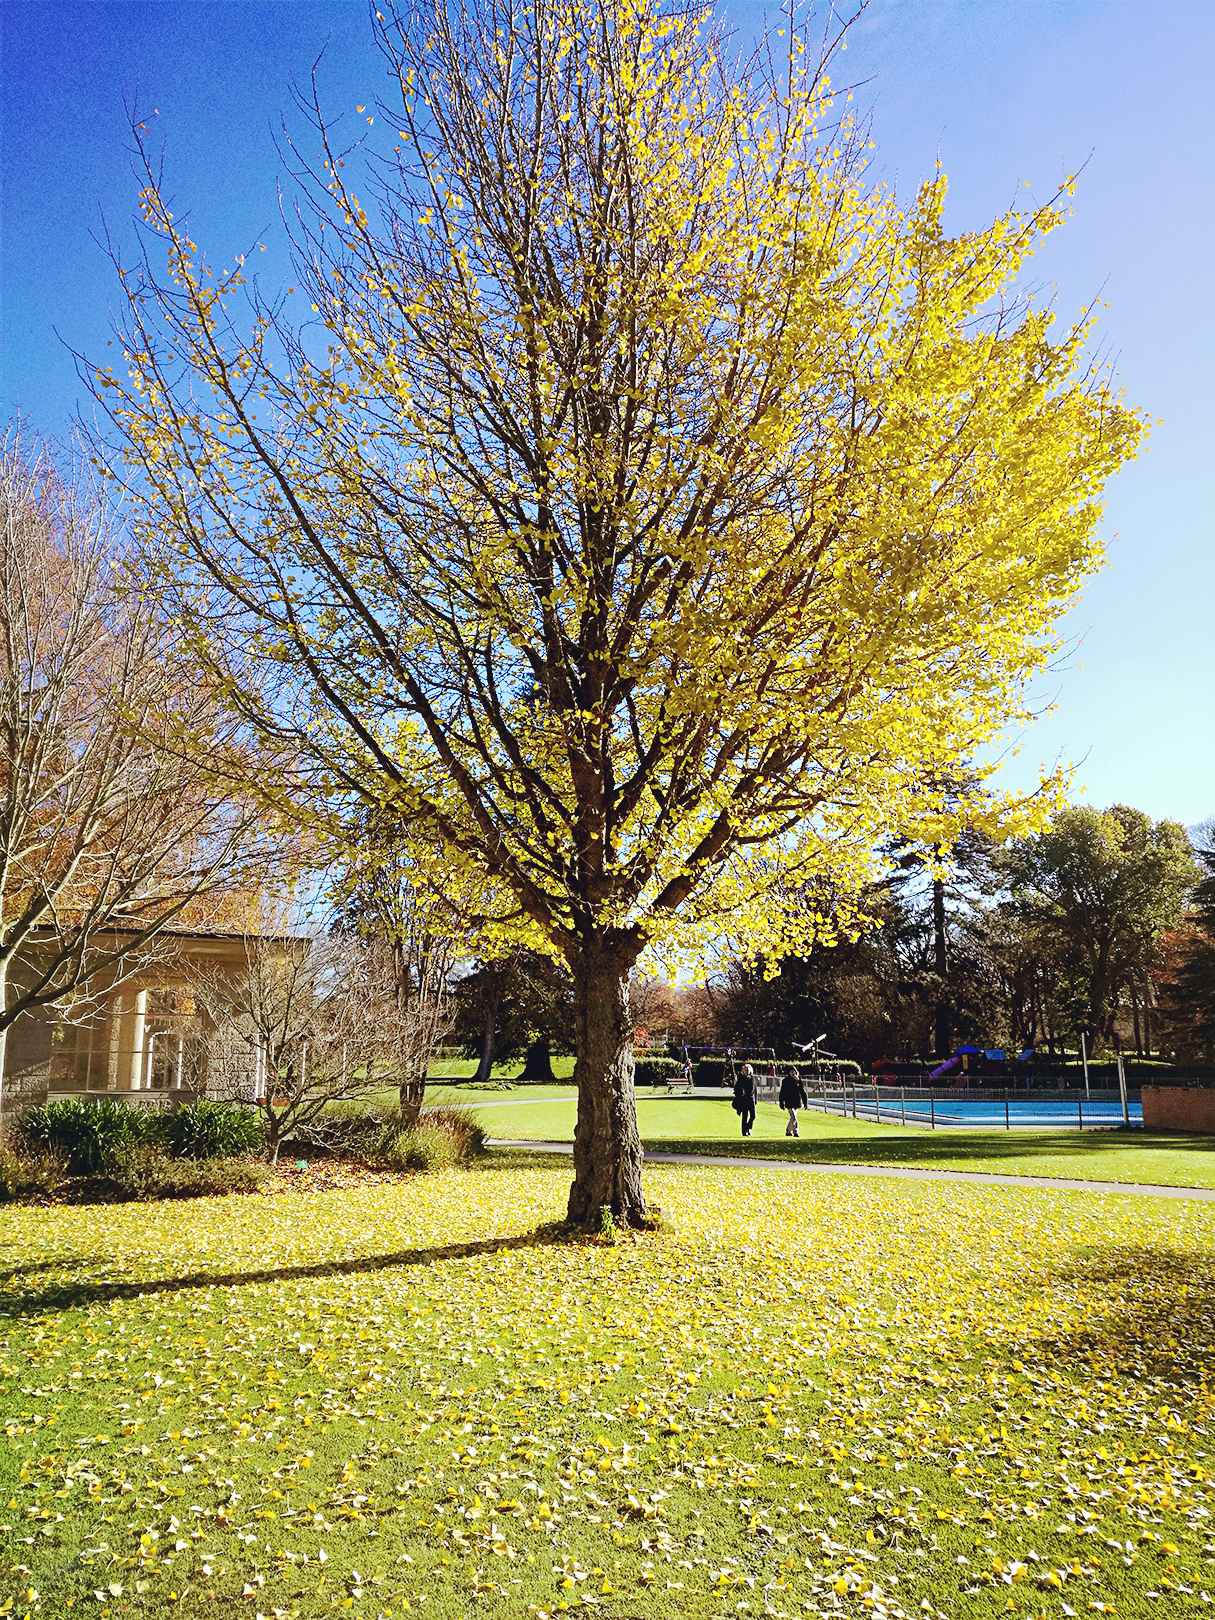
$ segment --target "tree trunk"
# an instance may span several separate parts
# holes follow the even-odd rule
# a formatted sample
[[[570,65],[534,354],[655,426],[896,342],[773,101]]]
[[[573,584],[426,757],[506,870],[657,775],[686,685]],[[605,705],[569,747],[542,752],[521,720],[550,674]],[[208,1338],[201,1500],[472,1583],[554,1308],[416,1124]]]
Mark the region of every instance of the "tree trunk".
[[[542,1038],[534,1042],[529,1048],[520,1078],[522,1083],[555,1083],[555,1076],[552,1069],[550,1043]]]
[[[7,1050],[7,1037],[8,1025],[6,1017],[0,1024],[0,1131],[4,1130],[4,1111],[7,1101],[6,1075],[5,1070]],[[7,1013],[7,958],[0,960],[0,1013]]]
[[[267,1161],[272,1167],[277,1165],[279,1153],[283,1138],[281,1121],[272,1114],[271,1109],[267,1106],[266,1113],[267,1147]]]
[[[495,1001],[487,1007],[486,1014],[482,1054],[474,1078],[478,1082],[488,1081],[491,1077],[493,1062],[496,1046],[495,1040],[497,1003]]]
[[[950,1053],[952,1042],[951,1013],[947,983],[948,965],[946,932],[945,889],[943,880],[937,878],[933,883],[934,968],[939,982],[935,1015],[934,1044],[938,1061],[943,1061]]]
[[[574,1147],[575,1178],[569,1193],[568,1220],[584,1227],[598,1227],[605,1205],[618,1225],[646,1225],[641,1179],[642,1152],[635,1105],[632,1030],[628,996],[632,957],[615,956],[597,941],[586,945],[574,969],[577,1055],[574,1077],[578,1088],[578,1113]]]
[[[415,1073],[401,1082],[399,1086],[399,1110],[402,1122],[405,1126],[410,1127],[416,1124],[423,1106],[428,1072],[424,1069],[419,1073]]]

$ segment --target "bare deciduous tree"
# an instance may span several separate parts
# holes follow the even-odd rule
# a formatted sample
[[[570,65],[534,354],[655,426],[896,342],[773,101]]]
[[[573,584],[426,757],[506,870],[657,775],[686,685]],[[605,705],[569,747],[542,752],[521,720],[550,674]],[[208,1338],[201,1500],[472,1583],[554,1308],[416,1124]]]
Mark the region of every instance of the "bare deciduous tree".
[[[331,890],[339,908],[341,926],[358,937],[375,962],[391,999],[401,1115],[405,1122],[416,1121],[423,1104],[427,1079],[435,1050],[451,1027],[450,987],[453,973],[462,953],[455,919],[449,934],[435,929],[436,908],[424,903],[417,871],[393,840],[384,837],[375,817],[362,817],[362,835],[350,838],[346,865],[331,873]]]
[[[383,952],[339,935],[247,939],[244,972],[200,974],[195,977],[195,1003],[211,1033],[205,1059],[207,1092],[259,1109],[264,1122],[268,1158],[275,1163],[282,1143],[296,1131],[318,1127],[332,1104],[358,1100],[387,1085],[400,1083],[402,1056],[411,1050],[409,1028],[397,1018],[393,981]]]
[[[166,619],[127,580],[104,500],[68,486],[43,446],[28,447],[12,432],[0,450],[0,1082],[3,1076],[7,1031],[24,1013],[80,995],[94,977],[108,989],[140,967],[171,925],[214,918],[261,866],[250,845],[257,812],[222,785],[222,766],[236,747],[238,731],[191,668]]]

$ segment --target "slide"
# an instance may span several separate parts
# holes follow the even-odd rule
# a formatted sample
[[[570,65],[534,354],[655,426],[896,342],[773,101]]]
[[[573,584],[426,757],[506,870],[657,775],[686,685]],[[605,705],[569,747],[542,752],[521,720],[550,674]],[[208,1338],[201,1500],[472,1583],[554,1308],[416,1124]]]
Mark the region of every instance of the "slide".
[[[930,1073],[927,1078],[931,1081],[950,1075],[955,1069],[960,1069],[962,1059],[954,1055],[942,1065]]]

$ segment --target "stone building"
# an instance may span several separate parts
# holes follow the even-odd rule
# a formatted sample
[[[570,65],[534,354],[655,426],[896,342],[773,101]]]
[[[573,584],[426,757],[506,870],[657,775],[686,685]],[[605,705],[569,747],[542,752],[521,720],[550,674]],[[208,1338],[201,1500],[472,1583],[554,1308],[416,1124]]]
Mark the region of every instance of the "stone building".
[[[212,1033],[190,990],[200,975],[241,977],[248,969],[244,936],[183,932],[163,935],[153,956],[129,973],[110,976],[112,988],[91,979],[85,996],[64,1007],[46,1007],[22,1016],[9,1028],[4,1065],[4,1112],[69,1096],[111,1096],[144,1106],[170,1106],[205,1092]],[[24,965],[19,960],[11,974],[20,984]],[[112,938],[96,941],[108,953],[114,948]]]

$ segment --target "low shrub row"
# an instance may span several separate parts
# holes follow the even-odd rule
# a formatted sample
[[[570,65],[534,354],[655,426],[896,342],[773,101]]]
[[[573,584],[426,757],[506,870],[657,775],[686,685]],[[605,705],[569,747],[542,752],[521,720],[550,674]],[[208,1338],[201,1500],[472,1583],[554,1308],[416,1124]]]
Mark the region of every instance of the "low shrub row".
[[[270,1174],[268,1167],[258,1160],[232,1157],[198,1159],[172,1158],[152,1143],[141,1143],[121,1149],[107,1179],[121,1196],[145,1200],[181,1197],[207,1196],[254,1191]]]
[[[403,1128],[391,1129],[382,1136],[377,1153],[378,1160],[393,1169],[432,1171],[454,1167],[476,1156],[484,1149],[485,1131],[473,1115],[459,1108],[436,1107],[422,1110],[416,1122]]]
[[[199,1160],[171,1157],[155,1144],[134,1142],[119,1146],[103,1172],[86,1178],[97,1196],[124,1199],[154,1199],[211,1195],[253,1191],[270,1174],[266,1165],[252,1159],[218,1158]],[[51,1196],[70,1179],[67,1153],[60,1149],[33,1150],[19,1145],[0,1147],[0,1202],[35,1195]]]
[[[660,1085],[669,1084],[680,1073],[682,1066],[678,1059],[662,1056],[641,1055],[635,1058],[634,1085]]]
[[[171,1113],[138,1110],[111,1098],[68,1099],[26,1111],[10,1143],[0,1147],[0,1201],[33,1194],[52,1194],[72,1176],[96,1181],[99,1194],[140,1199],[182,1197],[253,1190],[271,1171],[249,1155],[263,1144],[260,1122],[252,1111],[203,1098]],[[457,1107],[424,1108],[416,1120],[404,1125],[397,1109],[373,1105],[332,1110],[297,1132],[290,1145],[296,1150],[356,1159],[374,1167],[431,1171],[459,1165],[484,1150],[485,1131],[472,1113]]]
[[[695,1066],[693,1072],[693,1083],[700,1087],[730,1086],[734,1077],[741,1069],[742,1063],[737,1063],[732,1067],[728,1060],[718,1057],[703,1057]]]
[[[51,1194],[68,1178],[67,1155],[56,1149],[34,1150],[18,1146],[0,1145],[0,1200],[9,1200],[29,1194]]]
[[[822,1061],[821,1072],[823,1078],[842,1077],[850,1080],[863,1077],[864,1071],[859,1063],[852,1060],[834,1058]],[[813,1066],[804,1064],[799,1067],[803,1078],[811,1078],[814,1073]]]
[[[398,1169],[437,1170],[471,1159],[484,1148],[485,1132],[473,1113],[457,1106],[423,1108],[415,1122],[404,1125],[398,1109],[370,1104],[331,1109],[295,1134],[296,1143],[326,1153]]]
[[[110,1097],[87,1098],[70,1098],[27,1110],[17,1124],[17,1147],[26,1154],[65,1154],[68,1175],[101,1175],[113,1171],[123,1155],[142,1147],[154,1148],[165,1158],[204,1160],[232,1157],[255,1152],[262,1143],[261,1123],[252,1110],[205,1098],[171,1111],[137,1108]]]

